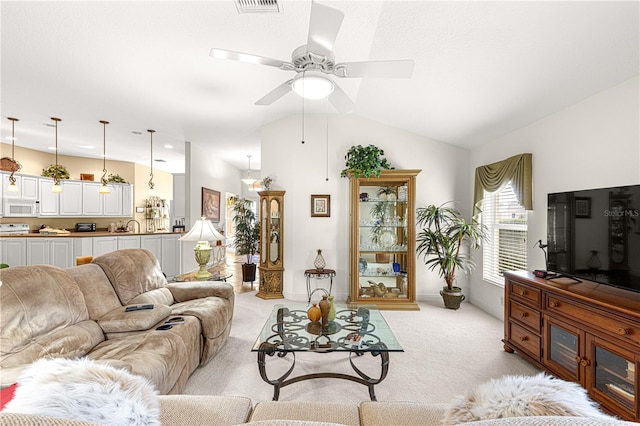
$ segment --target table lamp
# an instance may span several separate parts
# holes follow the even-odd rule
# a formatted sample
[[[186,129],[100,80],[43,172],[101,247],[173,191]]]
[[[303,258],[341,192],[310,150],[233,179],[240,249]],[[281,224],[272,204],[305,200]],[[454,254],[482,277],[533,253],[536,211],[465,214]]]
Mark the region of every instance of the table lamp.
[[[214,227],[210,221],[203,216],[200,220],[197,220],[189,232],[184,236],[179,239],[182,241],[196,241],[197,243],[194,249],[196,262],[199,264],[199,270],[195,276],[197,280],[204,281],[208,280],[212,274],[208,271],[206,267],[211,257],[212,246],[208,243],[211,241],[218,240],[223,240],[224,238]]]

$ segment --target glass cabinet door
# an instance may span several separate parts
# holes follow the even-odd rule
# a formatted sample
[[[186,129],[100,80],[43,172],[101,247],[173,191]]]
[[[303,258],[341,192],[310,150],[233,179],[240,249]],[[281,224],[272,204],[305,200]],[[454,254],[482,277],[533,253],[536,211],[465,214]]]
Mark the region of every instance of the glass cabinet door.
[[[580,381],[581,371],[580,358],[579,356],[582,333],[574,327],[558,322],[545,316],[544,323],[547,339],[545,343],[543,363],[563,378],[572,381]]]
[[[351,178],[350,278],[350,293],[348,302],[353,303],[374,304],[380,309],[420,309],[415,302],[415,179],[420,170],[384,170],[378,178]]]
[[[370,184],[365,184],[360,186],[359,203],[359,297],[364,298],[378,297],[397,298],[407,298],[407,188],[407,184],[381,186]]]
[[[631,352],[621,351],[619,347],[613,347],[608,343],[596,337],[589,336],[587,343],[591,361],[590,375],[588,377],[588,386],[592,391],[605,396],[605,400],[613,402],[615,409],[621,408],[628,413],[634,413],[636,404],[636,396],[638,392],[636,381],[637,376],[636,369],[638,362],[638,357]]]

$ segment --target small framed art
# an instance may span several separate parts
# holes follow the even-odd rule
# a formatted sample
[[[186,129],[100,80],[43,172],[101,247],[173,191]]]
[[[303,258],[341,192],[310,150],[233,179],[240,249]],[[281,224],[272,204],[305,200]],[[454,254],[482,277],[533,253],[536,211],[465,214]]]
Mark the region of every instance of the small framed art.
[[[591,218],[591,197],[575,197],[575,218]]]
[[[330,195],[311,195],[311,217],[330,217]]]
[[[202,187],[202,198],[201,215],[213,222],[220,222],[220,192],[208,188]]]

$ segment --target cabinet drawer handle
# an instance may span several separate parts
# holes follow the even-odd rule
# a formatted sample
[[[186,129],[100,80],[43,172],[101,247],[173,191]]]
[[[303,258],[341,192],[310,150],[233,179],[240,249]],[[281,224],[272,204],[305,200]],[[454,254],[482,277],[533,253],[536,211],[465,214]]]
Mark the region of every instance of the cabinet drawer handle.
[[[630,334],[630,331],[631,330],[620,327],[622,328],[618,328],[617,333],[620,335],[626,335]]]
[[[576,363],[579,364],[580,364],[580,363],[582,359],[578,356],[576,356],[575,359]]]
[[[549,307],[554,308],[559,307],[559,303],[554,301],[550,301],[552,302],[549,302]]]
[[[521,312],[520,315],[520,317],[524,318],[529,316],[530,315],[526,312]]]
[[[529,340],[528,336],[524,336],[520,337],[520,340],[523,342]]]
[[[518,293],[520,296],[524,296],[528,293],[524,290],[518,290],[517,294]]]
[[[590,365],[590,361],[586,359],[583,358],[580,362],[580,364],[582,367],[586,367]]]

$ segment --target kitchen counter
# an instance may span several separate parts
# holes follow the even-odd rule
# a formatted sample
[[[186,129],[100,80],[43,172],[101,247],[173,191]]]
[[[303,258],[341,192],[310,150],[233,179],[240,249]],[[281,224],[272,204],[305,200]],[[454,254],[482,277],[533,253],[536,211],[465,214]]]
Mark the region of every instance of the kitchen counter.
[[[155,235],[182,234],[186,232],[140,232],[136,233],[132,232],[110,232],[106,231],[84,232],[76,232],[72,231],[68,234],[47,234],[33,233],[33,232],[26,234],[0,234],[0,238],[7,238],[44,237],[48,238],[55,237],[72,237],[70,238],[95,237],[120,236],[132,236]]]

